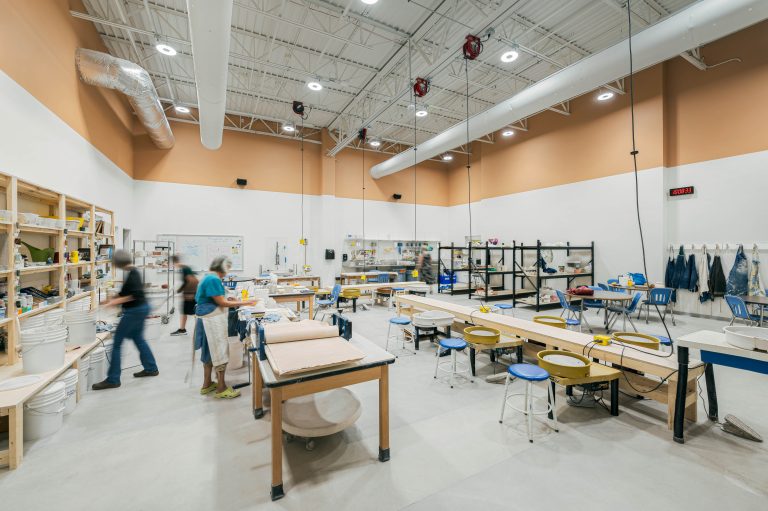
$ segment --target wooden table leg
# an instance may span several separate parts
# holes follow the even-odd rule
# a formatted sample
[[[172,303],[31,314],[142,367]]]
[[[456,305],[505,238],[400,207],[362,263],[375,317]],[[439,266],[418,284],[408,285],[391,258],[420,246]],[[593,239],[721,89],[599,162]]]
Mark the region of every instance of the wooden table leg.
[[[254,418],[259,419],[264,416],[263,405],[263,385],[259,367],[258,364],[258,356],[257,352],[250,352],[251,359],[252,373],[252,405]]]
[[[23,403],[9,409],[9,413],[8,417],[9,423],[9,469],[15,469],[20,465],[23,458]]]
[[[282,389],[278,387],[270,389],[271,401],[271,456],[272,478],[271,489],[270,494],[273,501],[280,499],[285,495],[283,487],[282,472]]]
[[[384,462],[389,461],[390,457],[389,438],[389,410],[388,365],[381,366],[381,375],[379,381],[379,461]]]
[[[314,295],[309,301],[308,311],[309,317],[309,319],[313,319],[314,315]]]

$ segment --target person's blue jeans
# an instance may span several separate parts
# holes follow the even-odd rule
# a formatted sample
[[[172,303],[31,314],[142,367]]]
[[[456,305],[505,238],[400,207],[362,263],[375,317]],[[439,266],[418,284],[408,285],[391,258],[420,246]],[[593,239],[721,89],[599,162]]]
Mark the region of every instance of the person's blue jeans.
[[[141,362],[145,371],[154,372],[158,370],[157,364],[150,348],[144,337],[144,328],[145,322],[150,310],[146,303],[140,306],[123,309],[123,313],[114,335],[113,342],[112,356],[107,377],[107,382],[115,384],[120,383],[121,367],[121,349],[123,340],[127,338],[132,339],[139,352]]]

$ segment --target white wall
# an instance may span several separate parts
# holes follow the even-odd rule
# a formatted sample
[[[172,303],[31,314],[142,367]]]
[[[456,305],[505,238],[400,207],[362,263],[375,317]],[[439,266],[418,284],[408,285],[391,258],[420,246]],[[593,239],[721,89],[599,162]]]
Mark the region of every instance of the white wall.
[[[23,179],[77,198],[97,204],[116,213],[118,225],[123,225],[131,217],[133,208],[132,179],[110,160],[6,74],[0,70],[0,170]]]
[[[274,268],[274,247],[276,241],[287,247],[288,266],[301,269],[303,262],[303,250],[298,243],[301,236],[300,215],[301,196],[296,194],[144,181],[134,181],[134,196],[141,199],[132,219],[134,239],[155,239],[158,234],[215,234],[244,236],[245,275],[257,275],[260,266]],[[328,196],[305,196],[305,235],[309,240],[307,262],[323,279],[324,284],[331,283],[340,271],[344,238],[349,234],[358,235],[362,233],[362,201]],[[375,201],[365,201],[365,233],[367,238],[394,239],[410,239],[413,235],[413,205]],[[420,239],[441,239],[441,216],[445,208],[430,206],[419,206],[417,211],[418,235]],[[326,261],[324,257],[326,247],[336,249],[336,260]]]

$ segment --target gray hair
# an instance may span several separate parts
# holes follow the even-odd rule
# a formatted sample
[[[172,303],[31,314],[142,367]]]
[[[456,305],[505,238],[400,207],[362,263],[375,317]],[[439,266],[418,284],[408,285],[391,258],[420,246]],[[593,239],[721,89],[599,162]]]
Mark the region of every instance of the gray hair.
[[[120,269],[124,268],[132,263],[132,258],[130,253],[127,250],[119,249],[114,252],[113,257],[113,261],[116,267]]]
[[[220,273],[226,273],[230,270],[232,265],[231,261],[228,257],[224,256],[219,256],[214,258],[210,266],[209,270],[213,272]]]

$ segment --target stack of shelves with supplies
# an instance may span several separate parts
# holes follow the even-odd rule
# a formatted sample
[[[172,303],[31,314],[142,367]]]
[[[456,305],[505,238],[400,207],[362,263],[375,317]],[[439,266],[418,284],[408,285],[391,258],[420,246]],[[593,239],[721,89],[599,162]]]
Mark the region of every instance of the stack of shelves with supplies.
[[[448,293],[451,295],[470,293],[471,276],[470,275],[472,263],[473,253],[477,249],[471,245],[465,246],[457,246],[452,243],[449,245],[440,245],[438,249],[438,293]],[[466,274],[466,282],[459,281],[462,274]]]
[[[86,202],[8,175],[0,174],[0,292],[4,313],[0,315],[0,366],[18,364],[20,360],[18,351],[20,331],[26,319],[89,297],[91,308],[95,308],[99,302],[97,294],[100,285],[114,278],[111,261],[96,261],[99,248],[107,240],[113,246],[115,224],[113,213]],[[98,265],[107,265],[102,279],[95,279]],[[102,233],[97,234],[97,224],[101,226]]]
[[[508,298],[515,296],[528,295],[534,294],[532,289],[514,289],[514,276],[515,246],[498,245],[491,245],[486,242],[484,246],[476,246],[471,249],[473,257],[480,260],[480,264],[472,264],[472,288],[470,298],[478,298],[485,301]]]
[[[563,279],[565,289],[584,284],[594,285],[594,241],[587,245],[572,245],[568,242],[561,244],[544,245],[538,239],[536,245],[514,244],[514,252],[513,306],[519,303],[536,307],[536,312],[540,311],[541,306],[559,305],[558,300],[542,301],[541,292],[549,281]],[[542,259],[544,252],[552,252],[565,251],[565,257],[581,255],[580,260],[584,261],[583,268],[571,268],[567,263],[555,269],[553,273],[544,272],[539,263]],[[518,298],[521,290],[534,291],[532,296]],[[576,283],[576,278],[581,281]],[[584,279],[590,279],[586,283]]]

